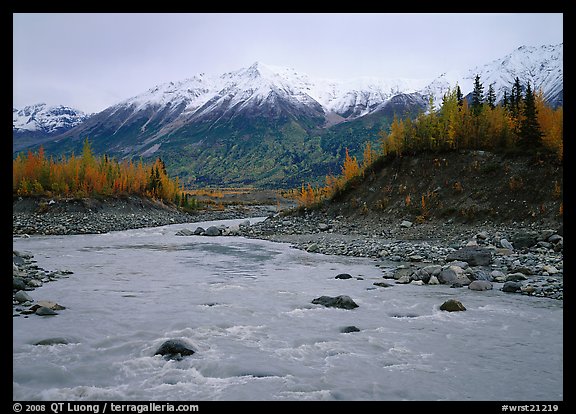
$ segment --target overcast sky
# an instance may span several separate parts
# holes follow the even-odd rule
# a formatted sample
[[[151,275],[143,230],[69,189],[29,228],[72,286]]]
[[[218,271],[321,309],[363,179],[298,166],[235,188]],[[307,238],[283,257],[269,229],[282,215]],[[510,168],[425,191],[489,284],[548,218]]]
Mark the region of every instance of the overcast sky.
[[[557,44],[563,42],[563,17],[562,13],[436,14],[346,14],[296,14],[266,13],[244,14],[108,14],[104,13],[72,14],[38,14],[13,14],[13,106],[18,108],[39,102],[72,106],[88,113],[97,112],[164,82],[183,80],[201,72],[219,74],[249,66],[256,61],[272,65],[289,67],[315,77],[342,79],[367,76],[386,78],[431,78],[452,70],[463,71],[504,56],[522,45]]]

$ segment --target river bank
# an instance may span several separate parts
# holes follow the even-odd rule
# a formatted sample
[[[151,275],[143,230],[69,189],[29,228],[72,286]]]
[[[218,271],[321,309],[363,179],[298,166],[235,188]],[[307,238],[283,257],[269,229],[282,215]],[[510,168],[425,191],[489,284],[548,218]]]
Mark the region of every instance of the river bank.
[[[382,277],[399,283],[428,284],[446,284],[452,287],[470,287],[471,281],[482,280],[487,284],[472,284],[473,289],[478,285],[485,289],[497,288],[512,293],[563,299],[563,225],[554,228],[548,223],[501,223],[487,222],[468,224],[437,220],[415,223],[405,220],[350,219],[343,216],[332,217],[319,211],[310,211],[299,214],[276,214],[274,206],[231,206],[222,211],[199,211],[194,214],[187,214],[149,200],[131,199],[118,201],[110,200],[97,202],[90,200],[66,204],[61,203],[48,204],[40,211],[25,204],[25,199],[16,204],[13,213],[13,235],[26,237],[31,234],[70,234],[103,233],[111,231],[214,220],[239,219],[261,216],[268,219],[251,225],[215,228],[210,232],[192,225],[177,234],[184,236],[207,235],[229,235],[287,243],[293,247],[313,253],[371,258],[382,261],[397,263],[396,268],[384,267]],[[31,288],[46,276],[38,278],[25,286]]]

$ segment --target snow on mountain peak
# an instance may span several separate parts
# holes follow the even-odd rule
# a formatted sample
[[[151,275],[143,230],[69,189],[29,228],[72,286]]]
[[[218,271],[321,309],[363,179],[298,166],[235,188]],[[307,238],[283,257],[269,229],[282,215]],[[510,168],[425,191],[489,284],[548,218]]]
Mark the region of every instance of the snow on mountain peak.
[[[82,111],[61,105],[50,106],[43,103],[30,105],[20,109],[13,108],[13,131],[18,132],[41,132],[50,134],[74,127],[84,121],[88,116]]]
[[[360,78],[341,80],[318,79],[290,68],[270,65],[257,61],[247,67],[217,75],[207,75],[202,73],[181,81],[162,84],[150,89],[144,93],[121,102],[118,107],[131,107],[134,113],[149,107],[166,107],[188,117],[204,116],[215,110],[221,114],[262,105],[275,105],[279,98],[291,105],[307,106],[317,112],[319,107],[325,114],[334,113],[346,119],[357,118],[376,110],[395,95],[417,93],[426,98],[432,96],[438,108],[444,94],[458,84],[465,95],[472,91],[474,77],[479,74],[486,92],[490,84],[494,84],[497,100],[501,99],[505,90],[509,90],[516,76],[524,82],[528,81],[537,89],[545,90],[547,99],[561,96],[563,88],[563,77],[562,62],[563,44],[556,45],[532,46],[521,46],[502,58],[462,73],[449,71],[430,79],[396,79]]]
[[[497,100],[501,100],[505,91],[510,92],[514,80],[517,76],[524,87],[526,82],[529,82],[534,90],[543,89],[545,100],[556,101],[563,88],[563,42],[556,45],[529,46],[525,45],[519,47],[504,57],[472,69],[465,75],[465,79],[470,82],[478,75],[486,90],[490,84],[494,85]]]

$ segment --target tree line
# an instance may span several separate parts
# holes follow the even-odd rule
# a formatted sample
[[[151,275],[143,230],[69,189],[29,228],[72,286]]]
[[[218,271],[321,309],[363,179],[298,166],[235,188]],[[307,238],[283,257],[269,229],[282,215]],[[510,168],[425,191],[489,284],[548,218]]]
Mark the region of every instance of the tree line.
[[[179,182],[178,177],[172,179],[168,176],[165,165],[162,159],[158,157],[152,164],[145,164],[141,159],[137,162],[126,160],[119,162],[105,154],[100,157],[94,156],[89,140],[85,139],[81,156],[72,155],[68,157],[64,155],[57,161],[51,156],[47,158],[42,145],[36,153],[30,151],[25,155],[20,152],[13,161],[13,195],[40,195],[81,198],[85,197],[130,194],[141,195],[171,203],[184,208],[195,208],[195,200],[189,197]]]
[[[476,150],[522,152],[550,152],[555,154],[559,160],[563,161],[563,108],[559,107],[555,109],[546,103],[542,90],[535,93],[529,83],[522,87],[519,78],[515,78],[509,93],[505,91],[502,100],[497,103],[493,84],[489,85],[486,95],[479,75],[476,75],[470,100],[465,99],[458,84],[444,94],[440,107],[436,108],[433,96],[429,98],[427,111],[421,113],[415,118],[395,116],[388,130],[381,130],[378,135],[379,149],[374,149],[370,141],[365,144],[362,163],[350,155],[347,149],[341,175],[337,176],[330,175],[326,177],[326,185],[317,187],[303,184],[297,198],[300,206],[309,207],[325,199],[330,198],[347,186],[349,182],[360,176],[376,161],[386,157],[400,156],[426,151]]]

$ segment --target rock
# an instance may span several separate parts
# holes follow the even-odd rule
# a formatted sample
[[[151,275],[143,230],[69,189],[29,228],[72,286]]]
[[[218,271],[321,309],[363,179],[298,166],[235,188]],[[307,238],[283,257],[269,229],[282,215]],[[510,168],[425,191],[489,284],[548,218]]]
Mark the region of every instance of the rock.
[[[40,280],[36,279],[31,279],[27,281],[27,284],[28,286],[36,288],[37,287],[41,287],[43,284]]]
[[[26,289],[26,284],[22,278],[17,277],[13,277],[13,289],[18,290],[22,290]]]
[[[359,307],[349,296],[341,295],[336,297],[322,296],[313,300],[311,303],[315,304],[319,304],[328,307],[333,307],[343,309],[353,309]]]
[[[398,279],[396,281],[397,284],[407,284],[411,282],[411,280],[410,276],[405,274]]]
[[[384,282],[374,282],[373,285],[386,288],[388,287],[392,287],[393,286],[389,284]]]
[[[551,265],[546,265],[542,267],[542,269],[545,273],[546,272],[551,275],[554,274],[559,273],[559,271],[555,266]]]
[[[53,310],[43,306],[39,306],[35,311],[35,314],[41,316],[47,316],[58,315],[58,313]]]
[[[176,236],[189,236],[194,235],[194,232],[189,229],[182,229],[175,233]]]
[[[355,326],[347,326],[340,329],[341,334],[342,333],[347,333],[360,332],[360,329]]]
[[[507,275],[505,281],[507,282],[511,281],[513,282],[517,282],[522,281],[527,279],[525,275],[522,273],[518,272],[516,273],[512,273]]]
[[[548,238],[548,242],[555,244],[564,239],[563,238],[563,237],[557,234],[554,234]]]
[[[314,243],[308,245],[306,249],[307,252],[313,253],[318,251],[319,249],[319,248],[318,244]]]
[[[438,265],[429,265],[424,267],[420,270],[422,270],[426,271],[429,275],[438,276],[440,273],[442,269],[442,266]]]
[[[506,276],[502,271],[498,270],[495,270],[491,272],[490,275],[491,276],[493,281],[498,282],[505,282],[506,280]]]
[[[20,303],[28,302],[32,302],[33,300],[25,291],[21,290],[14,295],[14,299]]]
[[[468,277],[474,280],[479,280],[492,281],[492,277],[489,271],[481,269],[475,268],[468,271],[470,272]]]
[[[469,290],[480,291],[490,290],[494,288],[493,287],[492,283],[486,280],[475,280],[468,285]]]
[[[482,231],[478,233],[477,232],[476,237],[477,239],[484,240],[488,239],[488,233],[486,231]]]
[[[446,301],[440,306],[440,310],[451,312],[458,311],[465,311],[466,309],[463,304],[459,301],[454,299],[450,299]]]
[[[396,269],[394,274],[394,278],[398,280],[403,278],[404,277],[408,277],[408,280],[410,280],[410,277],[413,273],[414,272],[412,268],[406,268],[400,267]]]
[[[416,285],[424,285],[424,282],[421,280],[413,280],[409,283],[411,284]]]
[[[405,220],[403,220],[400,225],[400,227],[407,228],[408,228],[412,227],[413,223],[409,221]]]
[[[437,277],[433,275],[432,275],[429,280],[428,283],[430,285],[436,285],[440,284],[440,283]]]
[[[514,281],[508,281],[506,282],[505,282],[501,290],[504,292],[507,292],[512,293],[517,292],[521,290],[522,284],[518,282]]]
[[[193,235],[203,235],[206,231],[205,229],[201,227],[198,227],[194,230]]]
[[[38,301],[35,306],[44,307],[45,307],[52,310],[62,310],[66,309],[65,307],[55,302],[49,301]]]
[[[481,247],[463,247],[461,249],[451,253],[446,257],[446,262],[457,260],[461,260],[467,262],[471,266],[485,266],[490,264],[492,260],[491,250]]]
[[[318,223],[318,229],[321,231],[327,231],[330,227],[329,225],[324,223],[320,223],[319,225]]]
[[[521,293],[529,295],[535,292],[536,292],[536,288],[534,286],[528,285],[526,286],[522,286],[520,290],[521,292]]]
[[[220,229],[214,226],[211,226],[207,228],[204,234],[206,236],[219,236],[221,233]]]
[[[514,249],[513,245],[506,239],[501,239],[500,241],[500,245],[504,248],[513,251]]]
[[[442,270],[438,276],[439,282],[443,284],[457,284],[462,286],[467,285],[471,282],[469,278],[465,275],[463,269],[458,266],[450,265]]]
[[[69,342],[66,338],[60,337],[56,337],[54,338],[48,338],[34,343],[33,345],[41,346],[48,346],[62,344],[69,344]]]
[[[343,274],[339,274],[334,278],[337,279],[351,279],[352,277],[351,275],[346,273],[341,273]]]
[[[240,231],[240,227],[237,223],[236,225],[230,225],[232,226],[228,227],[227,232],[229,235],[238,235]]]
[[[516,247],[520,249],[523,248],[529,248],[535,245],[537,241],[536,235],[530,232],[525,232],[523,231],[515,234],[513,238],[513,242]]]
[[[154,355],[162,355],[165,359],[181,360],[185,356],[193,355],[196,351],[188,344],[181,340],[175,339],[171,339],[164,342],[157,350]]]

